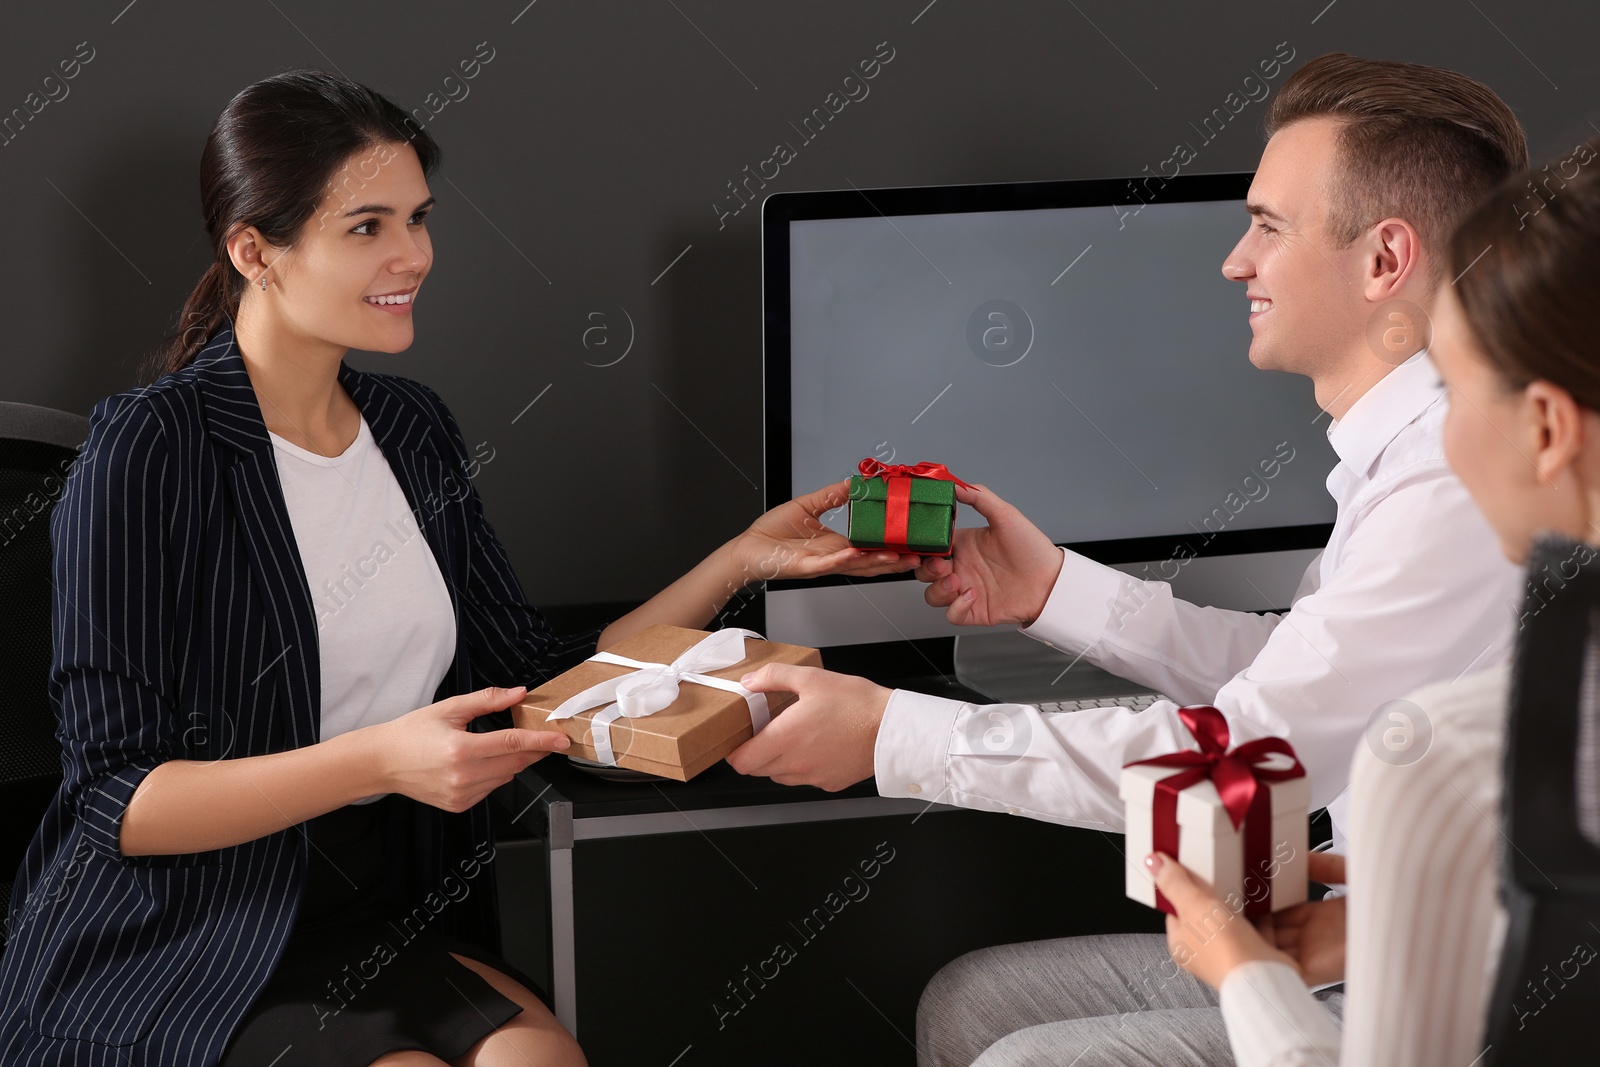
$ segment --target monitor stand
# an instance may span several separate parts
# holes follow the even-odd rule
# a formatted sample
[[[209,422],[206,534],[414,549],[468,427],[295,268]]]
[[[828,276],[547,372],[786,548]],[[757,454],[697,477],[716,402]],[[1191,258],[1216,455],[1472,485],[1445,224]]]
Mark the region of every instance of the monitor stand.
[[[993,633],[964,633],[956,635],[953,656],[957,680],[964,686],[985,694],[996,702],[1036,704],[1044,702],[1082,700],[1149,692],[1149,688],[1102,670],[1085,659],[1066,654],[1016,630]]]

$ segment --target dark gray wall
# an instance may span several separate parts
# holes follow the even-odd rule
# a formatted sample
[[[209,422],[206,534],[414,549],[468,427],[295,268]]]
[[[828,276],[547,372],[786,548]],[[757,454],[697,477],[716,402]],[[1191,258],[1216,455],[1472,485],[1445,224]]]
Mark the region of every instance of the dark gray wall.
[[[466,3],[166,0],[7,6],[0,20],[0,116],[62,89],[43,81],[86,40],[94,58],[0,150],[5,256],[0,261],[0,398],[86,412],[97,398],[129,387],[209,259],[198,209],[196,166],[205,134],[230,96],[248,83],[294,65],[336,69],[414,109],[486,41],[494,57],[428,125],[446,156],[431,185],[440,203],[429,224],[437,254],[411,350],[397,357],[352,356],[353,364],[416,376],[444,394],[470,440],[494,449],[477,483],[534,602],[553,605],[643,599],[741,527],[760,510],[759,218],[754,206],[718,223],[728,184],[790,141],[799,151],[767,191],[1114,176],[1154,166],[1284,41],[1302,61],[1332,49],[1450,66],[1487,81],[1518,110],[1538,158],[1569,150],[1600,118],[1600,4],[1499,0],[1226,2],[1091,0],[1073,2],[661,0]],[[1251,104],[1191,165],[1192,172],[1252,169],[1258,156],[1260,104]],[[792,129],[885,41],[893,58],[810,144]],[[585,350],[584,330],[609,322],[611,347]],[[637,328],[628,357],[604,368],[626,341],[623,308]]]

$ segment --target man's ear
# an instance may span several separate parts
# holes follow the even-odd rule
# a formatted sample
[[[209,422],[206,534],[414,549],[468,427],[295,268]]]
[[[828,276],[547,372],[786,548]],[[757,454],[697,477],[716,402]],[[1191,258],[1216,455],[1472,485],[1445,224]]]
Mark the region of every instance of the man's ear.
[[[1573,466],[1581,457],[1588,443],[1593,443],[1595,426],[1589,423],[1598,416],[1583,408],[1568,391],[1546,380],[1535,380],[1527,385],[1523,391],[1525,410],[1532,432],[1533,463],[1541,481],[1548,485],[1554,483],[1559,475]]]
[[[1406,220],[1391,217],[1380,221],[1369,228],[1360,240],[1365,242],[1362,261],[1362,280],[1368,301],[1379,302],[1394,298],[1403,292],[1412,279],[1421,277],[1422,245],[1416,229]]]

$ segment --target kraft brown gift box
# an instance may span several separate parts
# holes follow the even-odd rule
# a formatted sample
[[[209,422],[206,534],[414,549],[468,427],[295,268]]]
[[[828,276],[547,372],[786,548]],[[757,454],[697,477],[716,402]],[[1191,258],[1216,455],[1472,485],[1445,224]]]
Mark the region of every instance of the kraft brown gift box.
[[[649,716],[617,718],[609,727],[617,765],[681,781],[689,780],[717,762],[753,735],[749,705],[741,695],[683,679],[677,699],[668,707]],[[512,712],[517,728],[563,731],[572,741],[566,754],[596,761],[597,755],[591,739],[590,722],[601,707],[559,721],[547,719],[566,699],[609,679],[633,673],[635,668],[588,660],[531,692]],[[606,649],[612,654],[645,662],[669,664],[709,634],[705,631],[656,624]],[[747,638],[743,662],[705,674],[733,681],[769,662],[821,667],[820,652],[812,648]],[[793,693],[766,693],[769,711],[773,715],[796,699]]]

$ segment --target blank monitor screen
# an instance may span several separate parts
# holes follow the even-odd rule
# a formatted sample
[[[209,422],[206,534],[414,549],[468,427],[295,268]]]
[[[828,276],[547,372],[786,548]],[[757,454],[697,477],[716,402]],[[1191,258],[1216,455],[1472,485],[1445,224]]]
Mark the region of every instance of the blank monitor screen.
[[[846,477],[864,456],[891,463],[942,462],[964,480],[986,484],[1022,509],[1052,540],[1108,562],[1167,558],[1181,542],[1200,555],[1320,547],[1335,513],[1323,480],[1335,461],[1308,378],[1252,366],[1246,285],[1223,278],[1219,267],[1250,221],[1242,205],[1249,175],[1215,175],[1171,181],[1154,203],[1130,202],[1127,182],[1069,182],[774,195],[764,206],[768,497],[775,501]],[[961,508],[957,525],[982,524],[970,508]],[[824,518],[830,528],[844,530],[843,509]]]

